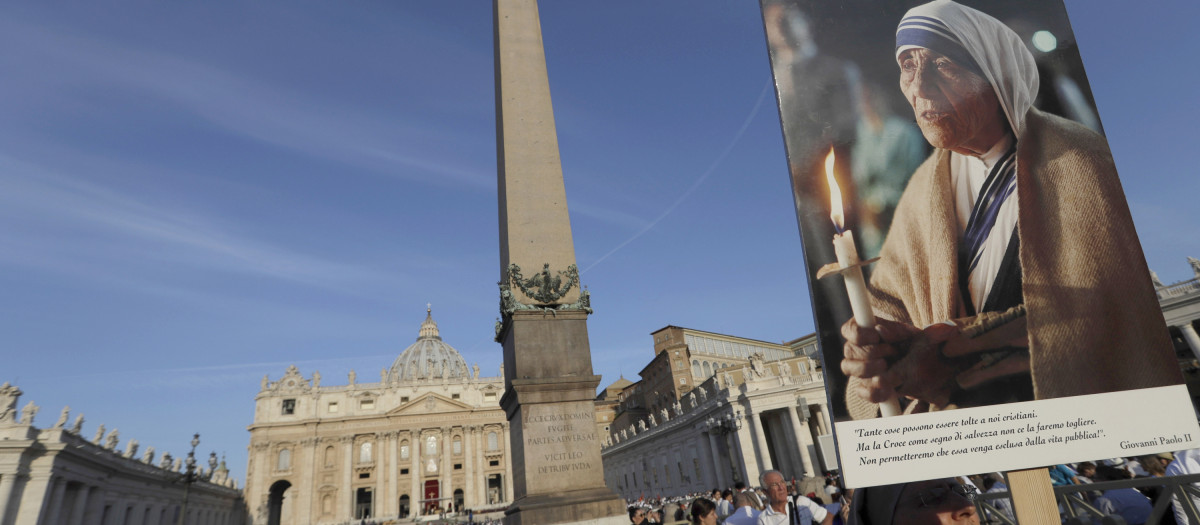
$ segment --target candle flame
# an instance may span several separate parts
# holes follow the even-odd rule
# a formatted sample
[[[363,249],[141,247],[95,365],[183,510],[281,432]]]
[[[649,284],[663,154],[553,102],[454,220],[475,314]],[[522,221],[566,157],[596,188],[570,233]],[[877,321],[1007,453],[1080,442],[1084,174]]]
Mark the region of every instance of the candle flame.
[[[839,233],[843,231],[844,225],[844,217],[841,191],[834,175],[835,156],[832,146],[825,160],[825,169],[828,185],[830,189],[830,194],[831,212],[830,216],[835,226]]]

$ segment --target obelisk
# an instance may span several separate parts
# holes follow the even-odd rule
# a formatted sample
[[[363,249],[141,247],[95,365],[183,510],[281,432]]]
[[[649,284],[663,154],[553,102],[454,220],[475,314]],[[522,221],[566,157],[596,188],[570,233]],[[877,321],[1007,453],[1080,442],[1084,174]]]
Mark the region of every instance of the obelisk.
[[[494,0],[494,28],[501,278],[500,287],[502,320],[497,325],[496,340],[504,345],[505,395],[500,399],[510,424],[514,501],[506,512],[506,523],[528,525],[575,523],[628,523],[622,499],[605,486],[593,402],[600,377],[593,374],[586,324],[590,310],[588,296],[579,284],[555,128],[536,0]]]

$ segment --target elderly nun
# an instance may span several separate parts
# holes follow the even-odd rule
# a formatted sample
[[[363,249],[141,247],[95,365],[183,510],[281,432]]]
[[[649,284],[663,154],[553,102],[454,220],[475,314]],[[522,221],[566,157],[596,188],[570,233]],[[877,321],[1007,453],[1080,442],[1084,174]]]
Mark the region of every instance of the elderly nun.
[[[873,306],[880,320],[877,329],[862,329],[849,319],[841,330],[847,341],[842,368],[848,377],[847,403],[855,419],[876,417],[878,403],[899,394],[907,400],[907,413],[1179,384],[1181,378],[1106,140],[1083,126],[1035,109],[1039,76],[1033,56],[1013,30],[991,16],[947,0],[940,0],[911,9],[901,20],[896,35],[896,58],[900,73],[900,87],[924,136],[937,149],[915,172],[902,197],[871,280]],[[970,340],[961,332],[985,320],[998,328]]]

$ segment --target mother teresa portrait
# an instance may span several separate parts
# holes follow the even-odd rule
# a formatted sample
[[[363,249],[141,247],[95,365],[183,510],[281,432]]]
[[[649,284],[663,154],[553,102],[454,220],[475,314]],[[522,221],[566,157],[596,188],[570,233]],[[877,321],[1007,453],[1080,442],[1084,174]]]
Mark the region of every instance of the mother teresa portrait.
[[[925,139],[936,148],[907,183],[870,280],[873,307],[879,320],[876,329],[858,327],[852,319],[842,325],[846,402],[854,419],[876,417],[879,402],[898,396],[907,413],[1180,384],[1181,376],[1105,138],[1087,128],[1033,107],[1039,83],[1034,57],[1014,31],[986,13],[946,0],[938,0],[909,10],[897,27],[895,54],[900,88]]]

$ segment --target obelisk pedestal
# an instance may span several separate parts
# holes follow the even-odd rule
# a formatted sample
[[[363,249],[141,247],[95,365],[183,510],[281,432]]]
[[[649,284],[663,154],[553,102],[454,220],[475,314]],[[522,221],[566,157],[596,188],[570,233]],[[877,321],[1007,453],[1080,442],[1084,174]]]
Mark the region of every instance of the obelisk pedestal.
[[[504,346],[505,394],[500,401],[510,423],[510,454],[513,470],[514,501],[505,514],[509,525],[544,525],[574,523],[623,524],[628,522],[623,500],[605,485],[599,438],[596,434],[594,400],[600,377],[593,374],[586,322],[591,312],[588,293],[579,284],[547,76],[536,0],[494,0],[497,134],[501,277],[500,285],[502,321],[497,324],[496,340]]]

